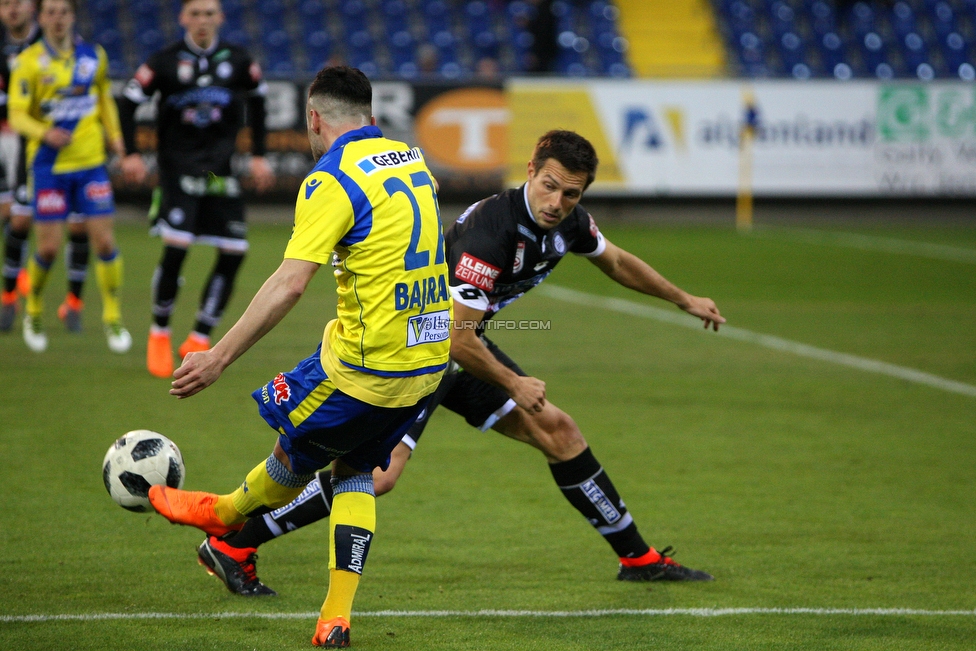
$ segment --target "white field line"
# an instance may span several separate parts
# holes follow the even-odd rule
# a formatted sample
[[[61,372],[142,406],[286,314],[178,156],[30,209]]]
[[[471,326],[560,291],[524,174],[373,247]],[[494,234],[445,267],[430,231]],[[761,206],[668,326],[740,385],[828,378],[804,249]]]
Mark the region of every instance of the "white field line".
[[[722,325],[716,335],[750,343],[800,356],[850,367],[860,370],[885,375],[949,392],[976,397],[976,386],[948,379],[915,369],[817,347],[728,325]],[[551,298],[581,305],[603,309],[691,328],[702,329],[702,321],[681,312],[654,307],[622,299],[603,297],[549,284],[541,286],[537,291]]]
[[[714,617],[757,615],[867,616],[890,617],[921,616],[953,616],[976,617],[976,610],[940,610],[897,608],[814,608],[794,607],[790,608],[679,608],[657,609],[619,609],[564,611],[498,610],[461,611],[457,610],[403,611],[391,610],[353,613],[356,617],[425,618],[491,617],[508,618],[578,618],[616,616],[669,616]],[[24,623],[62,621],[151,620],[156,619],[179,620],[238,618],[275,620],[294,619],[315,619],[320,613],[311,611],[294,613],[224,612],[204,613],[171,613],[161,612],[127,613],[52,614],[0,616],[0,623]]]
[[[916,256],[952,262],[976,264],[976,249],[851,233],[799,228],[772,226],[756,226],[750,234],[761,237],[771,237],[809,244],[832,245],[864,250]]]

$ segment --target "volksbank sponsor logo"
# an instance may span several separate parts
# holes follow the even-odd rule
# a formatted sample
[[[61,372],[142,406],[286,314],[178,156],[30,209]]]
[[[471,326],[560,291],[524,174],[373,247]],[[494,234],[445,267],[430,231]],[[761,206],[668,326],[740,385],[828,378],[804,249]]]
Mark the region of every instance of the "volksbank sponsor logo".
[[[599,487],[594,480],[590,479],[579,486],[582,491],[596,508],[603,514],[608,524],[612,524],[618,521],[622,517],[620,512],[614,506]]]
[[[442,342],[448,339],[450,330],[450,318],[449,311],[444,310],[438,312],[411,317],[408,321],[407,336],[407,347],[430,343]]]
[[[389,151],[371,155],[360,160],[357,165],[361,170],[367,174],[371,174],[382,168],[394,168],[419,162],[423,160],[423,155],[421,149],[416,147],[406,151]]]

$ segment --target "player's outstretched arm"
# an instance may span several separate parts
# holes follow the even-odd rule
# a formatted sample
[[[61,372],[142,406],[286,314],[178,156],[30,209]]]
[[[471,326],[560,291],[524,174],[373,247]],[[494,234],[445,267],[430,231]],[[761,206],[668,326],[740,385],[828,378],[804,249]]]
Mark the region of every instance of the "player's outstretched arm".
[[[485,316],[484,311],[454,302],[454,319],[451,332],[451,357],[466,371],[480,379],[500,387],[521,407],[531,412],[541,412],[545,404],[545,383],[537,378],[520,376],[498,361],[479,338],[475,328]]]
[[[189,354],[175,373],[170,394],[180,398],[190,397],[214,383],[228,366],[278,324],[302,296],[309,282],[319,268],[319,264],[295,259],[285,259],[276,271],[257,292],[245,312],[235,324],[213,348],[207,351]]]
[[[726,323],[726,319],[722,317],[715,303],[709,298],[695,296],[687,293],[671,283],[644,261],[607,240],[604,253],[590,259],[601,271],[620,284],[631,289],[672,302],[683,310],[703,320],[705,329],[711,327],[717,331],[720,324]]]

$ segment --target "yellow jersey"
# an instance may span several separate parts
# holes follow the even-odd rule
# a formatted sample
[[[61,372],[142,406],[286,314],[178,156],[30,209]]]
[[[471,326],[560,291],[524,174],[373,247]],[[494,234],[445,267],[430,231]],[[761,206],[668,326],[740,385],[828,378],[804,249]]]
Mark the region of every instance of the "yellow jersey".
[[[323,338],[322,367],[341,391],[370,404],[387,407],[410,406],[435,390],[448,360],[450,322],[453,316],[442,228],[433,179],[420,150],[383,137],[377,126],[367,126],[342,135],[307,176],[297,197],[294,229],[284,257],[334,266],[337,283],[337,318],[327,325]]]
[[[9,94],[9,121],[12,127],[28,139],[26,154],[28,170],[36,164],[48,167],[56,174],[80,171],[99,167],[106,162],[105,137],[111,141],[121,137],[118,113],[107,74],[107,57],[102,47],[76,40],[70,52],[58,52],[43,38],[17,56],[12,67]],[[60,149],[52,148],[42,142],[43,136],[52,127],[60,127],[72,132],[72,142]]]

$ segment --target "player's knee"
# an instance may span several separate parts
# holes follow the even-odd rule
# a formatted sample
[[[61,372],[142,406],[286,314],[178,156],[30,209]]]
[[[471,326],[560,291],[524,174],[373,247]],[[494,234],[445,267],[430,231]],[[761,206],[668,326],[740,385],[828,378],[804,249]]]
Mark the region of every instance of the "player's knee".
[[[551,434],[554,443],[560,451],[565,451],[570,449],[574,449],[586,446],[586,442],[578,426],[572,418],[572,417],[561,410],[554,422]]]
[[[374,491],[376,497],[391,492],[396,485],[398,477],[394,476],[389,473],[374,473]]]

